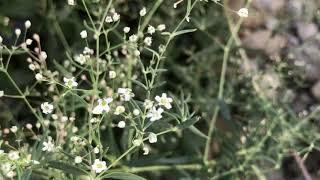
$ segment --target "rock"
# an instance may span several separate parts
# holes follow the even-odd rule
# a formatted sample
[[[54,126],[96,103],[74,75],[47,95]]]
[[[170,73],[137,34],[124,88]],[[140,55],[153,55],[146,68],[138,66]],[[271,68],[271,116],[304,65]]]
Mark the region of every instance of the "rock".
[[[268,40],[266,45],[265,50],[266,54],[268,54],[270,56],[275,56],[279,55],[280,51],[286,46],[287,41],[285,37],[280,35],[275,35],[275,36]]]
[[[251,49],[264,50],[267,44],[267,43],[271,36],[272,32],[269,30],[259,30],[257,31],[247,35],[243,40],[243,45],[246,47]]]
[[[280,13],[280,11],[285,5],[285,0],[254,0],[253,3],[253,5],[259,9],[270,13],[274,15],[278,14],[279,11]]]
[[[315,83],[311,89],[311,91],[314,97],[318,99],[319,101],[320,99],[320,81],[319,81]]]
[[[313,23],[298,22],[296,25],[297,31],[299,36],[302,40],[306,40],[314,36],[318,33],[318,27]]]

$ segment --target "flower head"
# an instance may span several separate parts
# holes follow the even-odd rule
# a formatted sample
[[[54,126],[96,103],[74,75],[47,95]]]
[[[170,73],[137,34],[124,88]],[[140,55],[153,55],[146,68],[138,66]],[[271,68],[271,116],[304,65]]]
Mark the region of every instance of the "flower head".
[[[147,114],[147,117],[150,118],[150,121],[154,121],[158,120],[162,118],[162,114],[164,110],[161,108],[156,109],[156,107],[153,107],[152,110],[151,108]]]
[[[45,151],[50,152],[54,150],[54,144],[52,143],[52,139],[49,135],[48,140],[47,142],[43,142],[43,146],[42,151]]]
[[[87,37],[87,32],[88,31],[85,30],[81,31],[80,35],[82,39],[88,38]]]
[[[10,151],[8,154],[8,158],[11,160],[18,160],[20,158],[19,153],[18,151]]]
[[[104,161],[98,160],[100,159],[95,159],[94,164],[91,166],[93,171],[97,172],[95,173],[100,173],[105,170],[107,169],[106,162]]]
[[[78,164],[82,162],[82,157],[80,156],[76,156],[74,160],[76,164]]]
[[[139,15],[142,17],[146,15],[146,8],[144,7],[140,10]]]
[[[246,8],[242,8],[238,10],[237,14],[241,17],[246,17],[244,18],[248,17],[248,9]]]
[[[171,109],[172,107],[171,102],[172,104],[173,99],[172,101],[172,98],[166,96],[168,95],[166,93],[162,93],[162,94],[161,98],[160,96],[156,96],[155,99],[161,107],[162,106],[163,106],[167,108],[167,109]]]
[[[125,112],[125,107],[123,106],[117,106],[115,111],[114,114],[116,115],[123,114],[121,113]]]
[[[128,88],[118,88],[118,93],[120,96],[121,100],[126,101],[130,101],[131,98],[134,97],[134,93],[132,93],[132,89]]]
[[[45,102],[41,104],[41,108],[43,113],[45,114],[49,114],[52,113],[53,109],[53,105],[47,102]]]
[[[93,114],[102,114],[104,112],[109,112],[110,110],[109,102],[110,103],[114,100],[111,98],[102,98],[104,99],[100,99],[98,100],[98,104],[93,110]]]
[[[64,77],[63,80],[65,82],[65,86],[69,87],[67,88],[72,88],[78,86],[78,83],[76,82],[74,77],[68,78]]]
[[[148,135],[148,139],[150,143],[156,143],[157,141],[157,135],[155,133],[151,133]]]

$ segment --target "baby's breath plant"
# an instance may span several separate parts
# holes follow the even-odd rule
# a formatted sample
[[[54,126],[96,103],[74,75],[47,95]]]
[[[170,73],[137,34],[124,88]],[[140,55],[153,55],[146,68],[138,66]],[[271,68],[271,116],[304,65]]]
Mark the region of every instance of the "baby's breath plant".
[[[181,133],[181,130],[190,126],[199,120],[188,109],[184,97],[178,99],[166,91],[156,90],[163,84],[158,77],[163,72],[162,63],[165,59],[165,53],[171,41],[178,36],[195,31],[195,29],[183,29],[183,24],[189,21],[189,15],[199,0],[189,1],[184,11],[185,15],[176,26],[168,27],[164,24],[153,24],[152,18],[163,1],[158,0],[148,7],[141,6],[137,12],[136,25],[130,26],[122,22],[123,18],[117,8],[117,2],[111,1],[92,2],[83,0],[81,1],[68,1],[69,9],[74,10],[79,7],[87,15],[83,20],[83,30],[77,32],[80,43],[79,48],[74,49],[69,47],[65,41],[65,59],[62,64],[50,57],[42,47],[45,43],[38,34],[33,34],[31,38],[27,36],[32,21],[26,21],[23,29],[14,29],[15,39],[13,44],[3,43],[1,37],[1,60],[0,68],[1,72],[9,81],[16,91],[12,94],[1,90],[1,98],[13,98],[23,101],[26,106],[32,114],[32,124],[20,124],[10,123],[9,129],[4,131],[1,143],[3,149],[0,156],[1,165],[1,173],[4,178],[30,179],[35,178],[46,179],[52,177],[59,179],[102,179],[106,178],[125,179],[144,179],[131,173],[132,169],[128,164],[130,161],[155,154],[156,150],[153,146],[161,136],[170,133]],[[19,87],[10,72],[10,63],[16,54],[26,54],[27,61],[29,70],[34,74],[34,85],[24,88]],[[31,101],[31,96],[40,97],[39,101]],[[122,134],[119,140],[118,132]]]

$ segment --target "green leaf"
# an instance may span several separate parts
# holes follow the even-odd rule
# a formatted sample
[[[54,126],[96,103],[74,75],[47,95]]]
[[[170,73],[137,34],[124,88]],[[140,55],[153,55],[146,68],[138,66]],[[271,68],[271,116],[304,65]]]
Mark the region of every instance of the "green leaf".
[[[68,173],[79,176],[80,175],[89,175],[87,174],[89,173],[84,170],[78,167],[64,162],[55,161],[51,161],[49,162],[48,163],[49,167],[60,170],[66,173]]]
[[[108,174],[107,174],[101,177],[104,178],[114,179],[123,180],[146,180],[146,179],[142,177],[131,173],[121,172],[112,172]]]
[[[200,118],[199,116],[196,117],[194,117],[187,120],[176,126],[179,128],[182,129],[188,128],[194,124],[201,119]]]
[[[184,30],[178,31],[172,34],[172,37],[178,36],[184,34],[194,32],[198,29],[186,29]]]

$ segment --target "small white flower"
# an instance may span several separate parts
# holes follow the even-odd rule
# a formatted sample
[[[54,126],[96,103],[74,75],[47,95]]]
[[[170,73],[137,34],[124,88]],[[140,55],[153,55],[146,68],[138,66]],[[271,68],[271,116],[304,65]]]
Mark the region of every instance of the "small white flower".
[[[82,157],[80,156],[76,156],[74,160],[75,163],[78,164],[82,162]]]
[[[113,22],[113,20],[111,16],[107,16],[105,20],[105,22],[109,23]]]
[[[0,97],[3,97],[4,95],[4,91],[1,90],[0,93]]]
[[[135,96],[132,92],[132,89],[128,88],[118,88],[118,93],[120,96],[121,100],[126,101],[130,101],[131,98]]]
[[[8,171],[10,172],[6,173],[6,175],[8,178],[12,178],[16,176],[16,172],[12,171]]]
[[[38,81],[42,81],[43,79],[43,75],[41,73],[37,73],[35,76],[36,80]]]
[[[40,54],[40,60],[44,61],[45,60],[47,59],[47,53],[45,51],[41,51]]]
[[[149,25],[147,31],[148,33],[152,35],[154,33],[155,33],[156,30],[155,29],[153,26]]]
[[[125,121],[122,121],[118,122],[117,126],[119,127],[117,128],[125,128],[126,124]]]
[[[100,99],[98,100],[98,104],[93,110],[93,114],[102,114],[104,112],[109,112],[110,110],[109,102],[110,103],[114,100],[111,98],[102,98],[104,99]]]
[[[147,117],[150,118],[150,121],[154,121],[158,120],[162,118],[162,114],[164,110],[161,108],[156,109],[156,107],[153,107],[152,110],[151,108],[147,114]]]
[[[15,166],[8,162],[4,162],[6,163],[1,164],[1,169],[3,173],[7,173],[12,170],[15,169]]]
[[[31,125],[33,124],[27,123],[26,126],[27,129],[31,130],[33,126]]]
[[[0,45],[3,41],[3,39],[0,35]]]
[[[74,6],[75,5],[75,1],[73,0],[68,0],[68,5]]]
[[[140,139],[134,139],[136,140],[132,140],[134,141],[132,142],[134,146],[140,146],[142,144],[142,140]]]
[[[67,88],[72,88],[78,86],[78,83],[76,82],[74,77],[68,78],[64,77],[63,80],[65,84],[65,86],[69,87]]]
[[[14,133],[16,133],[18,129],[17,126],[13,126],[9,129]]]
[[[160,96],[156,96],[155,99],[161,107],[162,106],[163,106],[167,108],[167,109],[171,109],[172,108],[171,104],[173,100],[171,99],[173,98],[167,97],[167,94],[166,93],[162,93],[162,94],[161,98]]]
[[[94,54],[94,50],[89,48],[90,47],[85,47],[83,51],[83,54],[87,55],[91,55]]]
[[[157,26],[157,30],[162,31],[166,29],[166,28],[165,24],[161,24]]]
[[[125,112],[125,107],[123,106],[117,106],[115,111],[114,114],[116,115],[123,114],[121,113]]]
[[[238,10],[237,14],[241,17],[246,17],[244,18],[248,17],[248,13],[249,13],[247,8],[242,8]]]
[[[133,112],[134,115],[137,116],[140,114],[140,110],[138,109],[134,109]]]
[[[150,143],[156,143],[157,141],[157,135],[155,133],[151,133],[148,135],[148,139]]]
[[[143,155],[148,155],[150,150],[149,149],[148,147],[144,146],[143,149],[144,153],[143,151]]]
[[[27,39],[26,41],[26,45],[31,45],[33,41],[32,39]]]
[[[144,39],[144,43],[148,46],[151,46],[152,42],[152,37],[147,37]]]
[[[54,149],[54,144],[52,143],[52,139],[49,135],[48,140],[47,142],[43,142],[43,146],[42,151],[52,152]]]
[[[31,23],[30,20],[27,20],[25,23],[25,28],[28,29],[31,27]]]
[[[124,27],[123,31],[125,32],[123,33],[129,33],[130,29],[130,27]]]
[[[120,14],[116,13],[114,13],[112,17],[113,21],[115,22],[119,20],[120,18]]]
[[[106,170],[107,169],[106,162],[104,161],[100,161],[99,159],[95,159],[94,164],[91,166],[93,171],[95,171],[97,173],[101,173],[101,172]]]
[[[19,29],[15,29],[15,32],[16,36],[20,36],[21,32],[21,30]]]
[[[116,72],[114,71],[109,71],[109,77],[110,79],[114,79],[116,76]]]
[[[146,99],[144,102],[143,107],[144,105],[145,109],[151,109],[153,106],[154,102],[150,100]]]
[[[47,102],[45,102],[41,104],[41,108],[43,113],[45,114],[49,114],[52,113],[53,109],[53,105]]]
[[[134,34],[129,37],[129,41],[133,43],[136,42],[137,42],[138,38],[138,36]]]
[[[98,123],[100,120],[97,118],[92,118],[91,120],[90,118],[90,123]]]
[[[139,15],[142,17],[146,15],[146,8],[144,7],[140,10]]]
[[[19,153],[18,151],[10,151],[8,154],[8,158],[11,160],[18,160],[20,158]]]
[[[80,35],[82,39],[88,38],[87,37],[87,32],[88,31],[84,30],[80,32]]]
[[[137,57],[141,56],[140,55],[140,51],[136,49],[135,51],[134,49],[134,55]]]
[[[97,154],[100,152],[99,148],[97,147],[96,146],[93,150],[94,153]]]
[[[75,56],[75,58],[74,58],[76,62],[77,62],[82,65],[86,63],[86,56],[85,56],[82,54]]]

